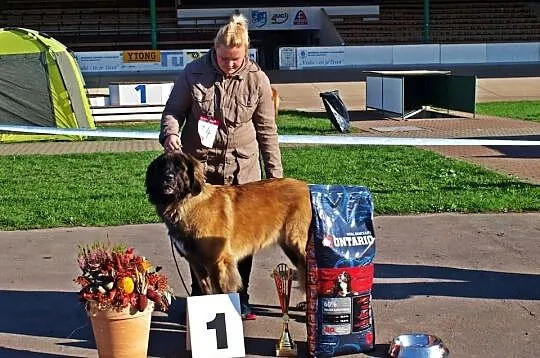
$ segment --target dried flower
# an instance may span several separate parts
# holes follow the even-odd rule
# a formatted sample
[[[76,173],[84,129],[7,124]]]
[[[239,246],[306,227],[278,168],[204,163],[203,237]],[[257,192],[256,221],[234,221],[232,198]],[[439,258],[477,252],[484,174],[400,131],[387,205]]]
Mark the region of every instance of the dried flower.
[[[97,242],[91,245],[80,246],[77,262],[83,273],[73,280],[82,287],[79,293],[81,301],[86,304],[95,303],[99,309],[112,309],[121,310],[128,307],[142,311],[148,306],[148,300],[155,302],[158,309],[166,312],[171,302],[174,293],[167,283],[167,278],[163,275],[158,273],[160,267],[155,268],[145,257],[136,255],[133,248],[126,248],[121,245],[113,245],[109,243]]]

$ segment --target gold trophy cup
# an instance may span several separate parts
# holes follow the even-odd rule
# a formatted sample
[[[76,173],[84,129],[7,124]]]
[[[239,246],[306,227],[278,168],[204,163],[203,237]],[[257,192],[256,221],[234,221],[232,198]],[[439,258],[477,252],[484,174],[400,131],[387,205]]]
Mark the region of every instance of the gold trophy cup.
[[[273,277],[275,282],[281,309],[283,316],[283,322],[281,335],[279,340],[276,344],[276,357],[297,357],[297,348],[290,334],[288,326],[289,319],[288,310],[290,301],[291,289],[293,274],[293,270],[284,263],[280,263],[273,272]]]

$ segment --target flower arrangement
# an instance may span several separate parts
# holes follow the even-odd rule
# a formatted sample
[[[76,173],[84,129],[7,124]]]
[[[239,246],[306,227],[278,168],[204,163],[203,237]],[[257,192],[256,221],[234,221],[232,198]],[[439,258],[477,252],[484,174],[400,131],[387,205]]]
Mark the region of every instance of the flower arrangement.
[[[105,243],[97,242],[91,245],[79,246],[78,263],[83,273],[73,280],[82,287],[79,293],[80,300],[88,307],[92,303],[96,305],[99,310],[105,310],[112,309],[120,311],[128,307],[142,312],[147,308],[149,300],[154,302],[160,310],[167,311],[174,293],[167,283],[167,278],[159,272],[162,267],[155,267],[145,257],[134,254],[134,248],[126,248],[121,245],[113,245],[109,242]]]

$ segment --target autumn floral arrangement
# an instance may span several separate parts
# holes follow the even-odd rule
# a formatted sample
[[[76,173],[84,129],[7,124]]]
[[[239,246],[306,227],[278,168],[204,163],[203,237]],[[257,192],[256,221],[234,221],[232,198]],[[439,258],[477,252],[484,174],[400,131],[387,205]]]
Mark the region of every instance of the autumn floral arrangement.
[[[146,309],[150,301],[154,303],[157,310],[167,311],[174,293],[168,284],[166,276],[159,273],[161,267],[154,267],[152,263],[144,257],[135,254],[133,248],[126,248],[122,245],[114,245],[109,242],[97,242],[91,245],[79,246],[78,261],[82,274],[73,280],[82,287],[79,293],[80,300],[85,304],[88,310],[92,304],[99,310],[108,310],[112,309],[120,311],[129,307],[131,311],[137,310],[141,312]]]

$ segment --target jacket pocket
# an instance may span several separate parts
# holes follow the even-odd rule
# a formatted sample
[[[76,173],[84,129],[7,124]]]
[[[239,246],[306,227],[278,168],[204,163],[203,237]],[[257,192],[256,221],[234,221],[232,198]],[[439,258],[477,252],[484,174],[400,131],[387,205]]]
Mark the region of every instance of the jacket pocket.
[[[234,151],[234,155],[236,158],[236,164],[237,166],[235,182],[237,184],[243,184],[249,182],[256,181],[261,179],[261,170],[259,162],[258,151],[247,151],[235,149]]]
[[[202,86],[198,85],[193,85],[192,90],[193,108],[192,108],[194,115],[198,117],[202,114],[214,115],[214,88],[206,88]]]
[[[238,158],[243,159],[248,159],[253,157],[258,153],[255,151],[247,151],[236,148],[234,151],[234,155]]]
[[[251,120],[254,113],[257,107],[258,103],[258,91],[251,91],[247,90],[239,93],[236,98],[238,114],[236,119],[238,123],[245,123]]]

